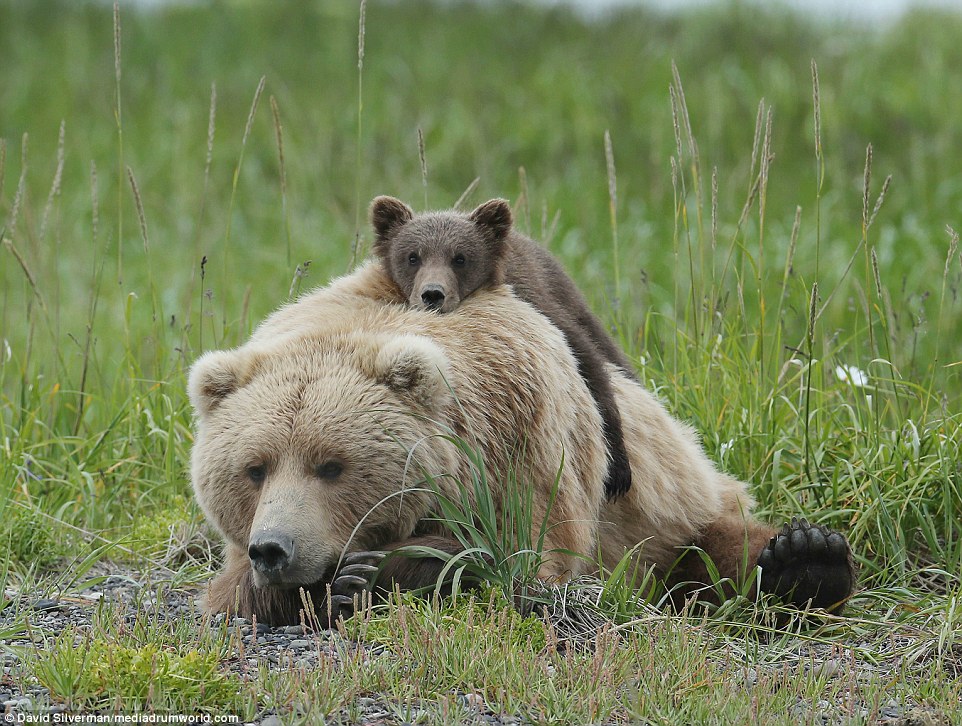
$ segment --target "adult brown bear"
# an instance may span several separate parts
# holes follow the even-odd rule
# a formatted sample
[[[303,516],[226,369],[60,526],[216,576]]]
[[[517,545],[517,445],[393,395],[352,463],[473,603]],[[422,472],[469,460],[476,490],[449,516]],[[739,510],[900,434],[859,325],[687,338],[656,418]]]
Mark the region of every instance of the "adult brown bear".
[[[520,472],[530,489],[534,527],[547,520],[541,578],[558,582],[591,570],[599,552],[609,568],[636,545],[638,562],[663,574],[691,544],[710,554],[721,576],[740,579],[759,563],[762,587],[798,605],[837,608],[850,595],[855,581],[848,544],[842,535],[796,520],[779,532],[751,518],[752,502],[742,483],[715,470],[689,428],[675,420],[647,390],[612,366],[609,370],[623,424],[634,484],[624,497],[606,501],[603,485],[607,460],[600,415],[561,333],[540,313],[505,287],[477,292],[446,316],[410,308],[400,290],[378,264],[369,264],[271,315],[242,348],[205,353],[190,370],[189,392],[198,420],[191,467],[194,490],[205,514],[226,540],[226,562],[210,587],[207,604],[212,611],[231,610],[270,623],[297,622],[302,587],[320,604],[330,583],[342,605],[356,588],[368,586],[368,568],[349,555],[421,543],[454,552],[459,546],[436,520],[437,500],[422,480],[428,474],[449,498],[459,499],[458,481],[469,482],[472,465],[450,435],[467,440],[483,456],[494,501],[500,505],[510,473]],[[433,584],[442,566],[436,561],[394,557],[386,562],[376,583],[411,588]],[[700,557],[688,555],[671,575],[674,581],[706,582]]]

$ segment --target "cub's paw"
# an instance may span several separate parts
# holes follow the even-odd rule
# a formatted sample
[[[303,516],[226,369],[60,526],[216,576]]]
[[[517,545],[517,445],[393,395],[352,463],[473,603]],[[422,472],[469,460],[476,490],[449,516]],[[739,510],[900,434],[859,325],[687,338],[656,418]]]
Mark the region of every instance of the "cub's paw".
[[[362,551],[348,554],[343,559],[331,582],[329,603],[331,624],[333,625],[340,618],[347,619],[353,615],[357,606],[361,603],[363,594],[372,590],[374,578],[386,553],[379,551]]]
[[[835,612],[840,611],[853,590],[855,583],[855,569],[849,545],[844,536],[821,525],[810,524],[806,519],[793,518],[790,524],[786,524],[763,549],[756,562],[761,568],[761,589],[801,608],[809,605]]]
[[[622,440],[621,445],[613,444],[609,446],[611,458],[604,485],[607,500],[613,500],[626,494],[632,485],[632,475],[630,462]]]

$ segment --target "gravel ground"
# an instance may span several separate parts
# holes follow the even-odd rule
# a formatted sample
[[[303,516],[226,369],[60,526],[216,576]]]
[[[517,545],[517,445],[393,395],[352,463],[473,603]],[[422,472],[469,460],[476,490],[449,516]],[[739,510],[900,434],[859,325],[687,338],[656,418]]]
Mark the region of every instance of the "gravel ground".
[[[0,613],[0,631],[26,617],[34,640],[25,633],[0,640],[0,657],[3,661],[3,674],[0,680],[0,717],[9,722],[30,720],[50,722],[65,709],[52,701],[47,690],[25,675],[17,650],[30,652],[37,640],[58,636],[67,626],[90,626],[101,600],[122,606],[122,617],[130,624],[147,615],[160,621],[192,619],[198,627],[204,627],[199,608],[200,588],[174,589],[156,585],[166,581],[164,573],[140,574],[115,567],[102,583],[57,599],[8,593],[15,603]],[[266,664],[273,671],[288,670],[293,666],[309,670],[317,666],[320,655],[336,661],[340,653],[363,649],[365,658],[390,657],[383,647],[347,642],[335,631],[314,632],[301,626],[272,627],[238,618],[227,624],[228,631],[238,636],[243,647],[237,648],[223,665],[242,678]],[[852,664],[831,645],[802,643],[797,653],[778,666],[817,668],[829,678],[851,678]],[[845,723],[852,715],[862,724],[869,711],[861,705],[821,702],[796,704],[788,716],[797,723],[822,724]],[[877,723],[886,726],[949,726],[950,720],[936,709],[907,705],[892,700],[882,706]],[[397,705],[375,698],[359,698],[350,712],[335,716],[334,723],[400,724]],[[460,723],[503,725],[523,723],[518,717],[488,712],[479,697],[473,694],[453,695],[451,703]],[[894,664],[881,659],[876,665],[857,663],[857,680],[882,677]],[[252,722],[264,726],[277,726],[287,720],[268,710]],[[763,670],[748,669],[744,674],[746,688],[754,686]],[[419,709],[413,704],[407,717],[416,723]],[[217,626],[224,625],[223,616],[212,621]]]
[[[20,657],[15,653],[32,650],[36,641],[55,638],[69,626],[84,628],[91,625],[101,601],[123,606],[123,617],[129,625],[148,616],[162,622],[193,620],[198,628],[206,626],[200,611],[201,587],[171,589],[161,585],[170,578],[162,572],[145,575],[113,566],[109,573],[92,571],[89,576],[107,577],[103,582],[63,597],[28,596],[7,592],[13,603],[0,613],[0,631],[26,618],[33,639],[26,632],[0,639],[0,658],[4,662],[0,685],[0,722],[53,722],[66,709],[52,700],[48,690],[25,675]],[[337,661],[342,653],[362,649],[367,659],[385,655],[384,647],[346,641],[339,633],[326,630],[316,632],[301,625],[272,627],[235,617],[227,625],[227,632],[239,636],[242,645],[223,663],[227,669],[242,678],[267,664],[271,671],[289,671],[292,666],[309,670],[317,665],[320,656]],[[350,713],[336,715],[332,723],[358,723],[373,726],[405,723],[397,719],[398,707],[382,699],[364,697],[357,699]],[[509,726],[521,722],[519,718],[487,712],[479,698],[471,693],[452,696],[451,711],[456,713],[459,723]],[[264,726],[278,726],[289,719],[268,710],[249,723]],[[409,720],[416,722],[420,709],[413,703],[409,709]],[[223,627],[223,615],[207,621],[209,627]]]

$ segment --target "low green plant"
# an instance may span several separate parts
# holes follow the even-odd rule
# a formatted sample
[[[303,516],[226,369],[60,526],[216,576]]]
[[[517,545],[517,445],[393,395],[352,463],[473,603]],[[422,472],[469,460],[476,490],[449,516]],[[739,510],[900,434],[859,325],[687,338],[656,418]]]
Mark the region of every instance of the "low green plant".
[[[125,539],[126,546],[131,552],[125,559],[140,557],[176,564],[177,559],[189,556],[192,542],[200,547],[200,538],[198,533],[199,519],[195,503],[183,494],[176,494],[170,499],[169,503],[150,512],[140,512]]]
[[[29,671],[50,693],[51,698],[73,710],[104,709],[119,709],[125,712],[148,712],[203,713],[220,712],[238,705],[238,685],[221,668],[225,647],[212,636],[197,638],[191,629],[178,629],[176,638],[159,624],[143,623],[133,629],[118,629],[108,623],[109,613],[103,613],[96,620],[100,625],[91,630],[70,626],[57,636],[38,643],[36,655],[29,663]],[[44,637],[34,632],[33,638]]]
[[[20,570],[32,569],[37,572],[48,572],[66,553],[63,534],[58,526],[57,520],[31,505],[16,501],[6,507],[0,520],[0,540],[11,557],[9,564]]]

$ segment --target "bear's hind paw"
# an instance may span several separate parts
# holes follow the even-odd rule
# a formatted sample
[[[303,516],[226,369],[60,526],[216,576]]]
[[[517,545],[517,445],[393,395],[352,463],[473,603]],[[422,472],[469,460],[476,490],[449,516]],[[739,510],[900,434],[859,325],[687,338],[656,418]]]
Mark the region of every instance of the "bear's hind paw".
[[[761,568],[761,590],[770,593],[798,607],[812,606],[838,613],[852,592],[855,584],[855,570],[849,545],[844,536],[821,525],[811,524],[805,519],[792,518],[791,523],[785,524],[763,549],[756,561]]]

